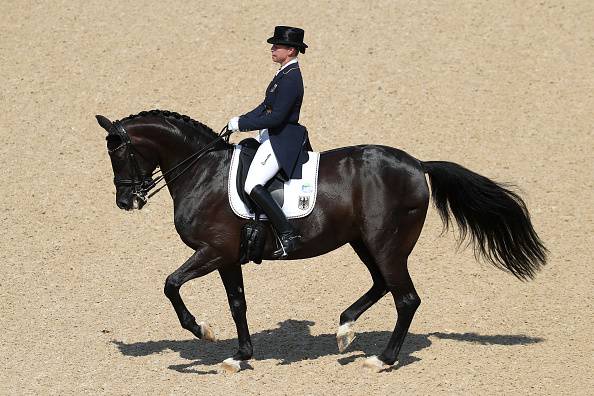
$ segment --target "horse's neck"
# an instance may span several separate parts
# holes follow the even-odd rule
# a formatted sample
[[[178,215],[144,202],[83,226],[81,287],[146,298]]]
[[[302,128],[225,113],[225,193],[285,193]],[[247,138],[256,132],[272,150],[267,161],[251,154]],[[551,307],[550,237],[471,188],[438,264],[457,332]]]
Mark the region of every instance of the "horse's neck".
[[[214,140],[200,131],[177,130],[172,132],[171,125],[158,124],[146,125],[136,125],[138,129],[138,137],[145,140],[150,147],[157,152],[158,157],[157,161],[160,168],[165,177],[170,193],[175,202],[191,194],[200,194],[201,187],[223,183],[219,176],[222,174],[221,169],[228,168],[228,158],[231,150],[224,150],[210,151],[206,154],[199,154],[199,159],[189,158],[203,150]],[[191,136],[185,135],[194,133],[197,135]],[[199,136],[198,140],[195,136]]]
[[[201,138],[198,143],[194,138],[188,138],[181,132],[172,132],[167,126],[160,126],[152,129],[151,134],[151,138],[155,140],[159,155],[159,166],[164,173],[169,171],[186,159],[202,149],[209,143],[207,137]],[[185,169],[184,164],[179,169]]]
[[[229,150],[222,150],[210,151],[200,156],[195,162],[191,159],[174,170],[171,173],[166,179],[170,193],[175,203],[177,203],[189,196],[203,197],[208,195],[215,190],[219,190],[224,186],[226,192],[226,186],[224,182],[230,161],[230,153],[233,151]],[[185,156],[178,156],[173,165],[180,163],[197,151],[191,151],[189,155]],[[184,172],[173,181],[172,180],[180,172]],[[162,168],[163,173],[167,172],[167,168]]]

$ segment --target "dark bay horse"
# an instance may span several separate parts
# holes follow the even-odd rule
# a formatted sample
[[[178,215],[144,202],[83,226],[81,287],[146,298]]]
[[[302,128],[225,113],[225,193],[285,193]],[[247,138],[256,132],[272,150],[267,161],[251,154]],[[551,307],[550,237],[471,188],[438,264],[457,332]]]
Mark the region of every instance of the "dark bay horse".
[[[420,235],[428,209],[430,193],[425,173],[429,178],[433,200],[446,228],[454,219],[458,226],[461,240],[468,236],[471,240],[476,254],[501,269],[523,280],[531,279],[545,263],[547,250],[534,230],[525,203],[516,193],[455,163],[436,161],[421,161],[398,149],[375,145],[360,145],[321,152],[318,194],[313,213],[304,218],[292,220],[303,236],[301,248],[290,255],[287,259],[302,259],[321,255],[349,243],[369,271],[373,282],[371,288],[340,315],[340,325],[337,337],[340,352],[344,350],[355,336],[351,326],[358,317],[389,292],[395,301],[397,320],[391,337],[383,352],[366,360],[366,366],[383,369],[395,363],[415,312],[421,301],[407,270],[407,260]],[[164,291],[174,307],[182,327],[201,339],[214,340],[213,332],[207,324],[196,320],[181,300],[179,289],[190,280],[217,270],[225,287],[231,312],[237,329],[239,346],[238,352],[222,364],[226,369],[236,371],[252,356],[253,350],[247,323],[242,270],[239,260],[240,228],[247,221],[233,214],[227,199],[228,173],[233,146],[200,122],[173,112],[154,110],[127,117],[113,123],[103,116],[97,116],[98,123],[107,131],[107,145],[115,178],[117,207],[127,210],[141,209],[145,202],[146,192],[153,184],[151,175],[159,166],[174,203],[174,220],[176,229],[184,243],[196,251],[189,259],[166,279]],[[274,235],[269,231],[265,246],[264,259],[270,259],[275,247]]]

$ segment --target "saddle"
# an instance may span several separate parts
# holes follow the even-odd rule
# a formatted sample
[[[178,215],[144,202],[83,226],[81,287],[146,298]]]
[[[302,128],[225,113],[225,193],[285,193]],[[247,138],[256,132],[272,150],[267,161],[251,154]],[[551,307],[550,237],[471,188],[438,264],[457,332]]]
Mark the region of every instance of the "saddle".
[[[248,138],[238,143],[235,147],[229,171],[228,187],[229,203],[232,210],[238,217],[249,220],[242,227],[240,237],[240,263],[242,264],[252,261],[259,264],[261,262],[268,228],[262,221],[267,219],[265,215],[256,204],[252,202],[249,196],[244,190],[244,186],[248,171],[260,144],[256,139]],[[273,198],[289,219],[305,217],[313,210],[317,192],[317,179],[320,155],[316,152],[308,152],[308,160],[303,166],[303,178],[287,180],[285,174],[281,170],[270,180],[263,187],[267,189]]]

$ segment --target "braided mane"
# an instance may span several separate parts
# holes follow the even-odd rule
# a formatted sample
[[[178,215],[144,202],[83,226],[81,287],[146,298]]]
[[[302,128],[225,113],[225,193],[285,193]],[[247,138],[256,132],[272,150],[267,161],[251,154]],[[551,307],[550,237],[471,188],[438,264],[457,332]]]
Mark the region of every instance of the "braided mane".
[[[200,130],[200,132],[206,132],[213,139],[217,138],[218,134],[214,132],[211,128],[204,124],[186,115],[183,115],[176,112],[166,110],[155,109],[147,111],[142,111],[137,114],[133,114],[126,117],[120,120],[120,122],[136,118],[148,116],[161,116],[167,118],[171,118],[182,121],[188,124],[194,128]]]

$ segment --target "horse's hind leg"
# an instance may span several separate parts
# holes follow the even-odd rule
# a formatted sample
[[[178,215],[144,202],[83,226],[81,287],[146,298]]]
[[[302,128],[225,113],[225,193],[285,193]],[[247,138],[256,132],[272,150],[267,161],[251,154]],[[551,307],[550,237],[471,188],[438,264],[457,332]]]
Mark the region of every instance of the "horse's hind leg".
[[[415,290],[406,268],[406,260],[398,262],[398,269],[395,273],[394,279],[391,280],[388,287],[393,296],[395,302],[397,313],[397,321],[391,337],[386,348],[379,357],[371,357],[365,363],[366,366],[380,369],[387,368],[395,363],[415,313],[421,302],[419,297]]]
[[[371,357],[365,362],[366,366],[382,369],[390,366],[395,363],[415,313],[421,301],[415,289],[407,268],[407,260],[420,235],[426,212],[426,208],[412,209],[400,214],[390,228],[380,228],[385,231],[380,235],[375,235],[366,243],[386,283],[386,287],[392,294],[395,302],[397,313],[397,321],[388,345],[379,357]]]
[[[367,267],[371,275],[373,283],[372,287],[361,297],[344,311],[340,316],[340,326],[337,332],[337,340],[339,351],[343,352],[356,337],[352,328],[354,322],[368,309],[383,297],[387,293],[386,284],[372,256],[362,241],[354,241],[351,245],[359,257]]]
[[[214,333],[206,323],[202,322],[197,323],[194,317],[186,307],[179,293],[181,286],[190,280],[207,274],[220,267],[220,258],[208,247],[203,247],[195,252],[187,261],[174,272],[168,276],[165,283],[164,292],[171,302],[176,312],[182,327],[191,332],[198,338],[210,341],[215,341]]]

